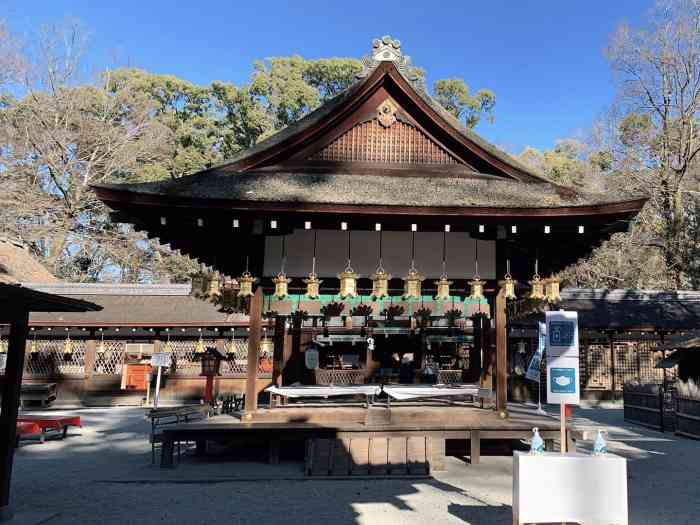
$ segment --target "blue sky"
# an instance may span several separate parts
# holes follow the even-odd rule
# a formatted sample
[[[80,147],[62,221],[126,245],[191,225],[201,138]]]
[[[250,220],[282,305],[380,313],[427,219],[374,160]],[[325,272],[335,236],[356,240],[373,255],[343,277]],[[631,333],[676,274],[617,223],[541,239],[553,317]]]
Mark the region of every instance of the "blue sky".
[[[338,56],[359,58],[369,51],[372,38],[388,34],[401,40],[404,52],[412,57],[415,64],[428,70],[428,82],[447,77],[462,77],[475,90],[484,86],[495,91],[497,99],[495,124],[481,123],[477,131],[489,140],[515,153],[527,145],[550,149],[559,138],[581,136],[613,100],[615,85],[603,52],[613,31],[620,23],[641,24],[652,5],[652,0],[566,0],[416,1],[379,1],[233,2],[195,2],[151,0],[107,2],[88,0],[0,0],[0,15],[6,18],[13,30],[28,39],[40,25],[77,17],[90,32],[90,62],[94,65],[130,65],[161,73],[170,73],[202,85],[218,79],[241,84],[249,79],[254,59],[299,54],[307,58]]]

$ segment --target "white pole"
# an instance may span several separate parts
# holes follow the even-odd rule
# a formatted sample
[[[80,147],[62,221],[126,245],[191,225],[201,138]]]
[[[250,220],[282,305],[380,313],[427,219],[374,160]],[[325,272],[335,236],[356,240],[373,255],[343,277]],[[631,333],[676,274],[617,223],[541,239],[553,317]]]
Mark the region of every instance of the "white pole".
[[[162,367],[158,366],[157,369],[157,375],[155,391],[154,402],[154,408],[158,408],[159,400],[159,395],[161,379],[161,373]]]

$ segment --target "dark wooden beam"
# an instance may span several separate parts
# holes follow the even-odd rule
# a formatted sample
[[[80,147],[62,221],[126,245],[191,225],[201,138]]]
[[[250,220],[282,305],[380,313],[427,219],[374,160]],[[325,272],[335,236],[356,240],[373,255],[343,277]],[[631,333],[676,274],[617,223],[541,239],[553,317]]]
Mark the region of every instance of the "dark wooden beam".
[[[10,331],[8,341],[7,359],[2,394],[0,421],[0,522],[9,519],[13,513],[10,507],[10,491],[14,452],[16,445],[16,429],[22,379],[24,367],[26,342],[28,334],[28,311],[24,310],[24,305],[14,305],[18,311],[15,318],[10,322]]]

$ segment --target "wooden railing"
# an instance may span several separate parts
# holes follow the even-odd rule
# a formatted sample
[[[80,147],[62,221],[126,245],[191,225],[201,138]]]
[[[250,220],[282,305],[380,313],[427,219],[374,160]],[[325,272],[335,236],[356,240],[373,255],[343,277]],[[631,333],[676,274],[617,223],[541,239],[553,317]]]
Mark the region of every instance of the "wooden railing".
[[[359,370],[323,369],[317,369],[315,372],[315,381],[317,385],[327,385],[331,384],[338,385],[345,385],[364,384],[366,379],[366,371],[361,369]]]
[[[673,389],[666,388],[661,384],[635,384],[626,383],[623,388],[624,420],[660,431],[673,430],[675,423],[673,396]]]

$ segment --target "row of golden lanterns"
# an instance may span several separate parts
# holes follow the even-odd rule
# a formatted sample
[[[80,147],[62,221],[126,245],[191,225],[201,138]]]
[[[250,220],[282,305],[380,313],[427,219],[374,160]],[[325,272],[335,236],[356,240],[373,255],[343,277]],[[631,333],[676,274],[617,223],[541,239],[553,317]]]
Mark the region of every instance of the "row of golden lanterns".
[[[552,302],[560,302],[559,280],[553,277],[543,280],[538,273],[538,261],[535,260],[535,272],[530,282],[531,290],[528,298],[536,300],[545,300]],[[422,299],[422,283],[426,278],[415,268],[415,228],[412,232],[411,261],[408,273],[404,277],[404,288],[403,299]],[[377,267],[370,277],[372,284],[371,299],[384,299],[389,296],[389,280],[393,277],[383,268],[382,249],[382,233],[379,229],[379,255]],[[337,275],[340,282],[339,297],[345,299],[358,297],[357,280],[359,276],[351,266],[351,244],[350,231],[348,231],[348,257],[346,267]],[[272,280],[275,285],[274,297],[281,300],[289,296],[288,285],[292,280],[285,274],[286,251],[285,236],[282,236],[282,260],[280,272]],[[454,283],[448,279],[446,271],[446,233],[443,233],[442,273],[439,280],[434,282],[437,288],[435,300],[447,300],[451,299],[450,286]],[[306,285],[306,298],[313,300],[319,299],[321,282],[316,272],[316,232],[314,232],[314,242],[311,273],[303,281]],[[475,274],[469,282],[470,292],[468,299],[479,300],[484,298],[484,281],[480,278],[478,268],[478,242],[475,238]],[[253,295],[253,286],[258,280],[248,271],[248,259],[246,259],[246,270],[238,279],[240,289],[238,294],[242,297],[249,297]],[[506,298],[512,300],[517,298],[515,291],[516,282],[510,274],[510,261],[508,260],[503,284]]]

